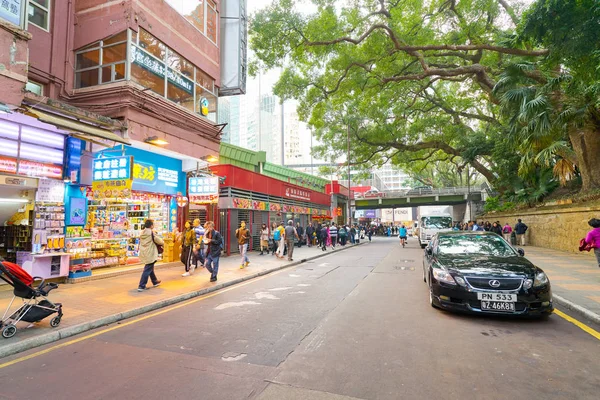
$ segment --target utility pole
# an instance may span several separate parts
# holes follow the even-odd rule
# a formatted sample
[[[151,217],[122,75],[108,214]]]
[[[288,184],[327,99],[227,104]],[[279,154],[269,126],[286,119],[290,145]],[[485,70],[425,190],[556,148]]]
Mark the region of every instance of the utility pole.
[[[282,100],[281,107],[281,158],[281,165],[285,167],[285,146],[284,115],[284,103]]]
[[[348,224],[350,227],[351,223],[351,181],[350,158],[350,142],[349,121],[347,124],[347,153],[348,175],[348,189],[347,212],[347,216]]]

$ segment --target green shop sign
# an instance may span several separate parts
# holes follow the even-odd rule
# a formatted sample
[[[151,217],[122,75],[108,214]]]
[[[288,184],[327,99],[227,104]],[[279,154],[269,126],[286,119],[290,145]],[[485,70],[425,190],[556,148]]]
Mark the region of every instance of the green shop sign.
[[[152,56],[150,54],[134,45],[131,45],[131,58],[132,62],[157,76],[164,79],[166,74],[169,82],[190,94],[193,94],[193,82],[187,78],[181,75],[169,68],[166,68],[165,64]]]

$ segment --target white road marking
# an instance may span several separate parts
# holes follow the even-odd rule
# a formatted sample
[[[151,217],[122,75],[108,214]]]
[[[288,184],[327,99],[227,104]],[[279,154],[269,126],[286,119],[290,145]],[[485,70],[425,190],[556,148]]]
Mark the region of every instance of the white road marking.
[[[227,362],[238,361],[246,357],[248,355],[244,353],[226,353],[222,355],[222,360]]]
[[[304,294],[307,292],[302,291],[299,291],[295,292],[291,292],[291,294]]]
[[[303,287],[309,287],[312,285],[310,284],[299,284],[296,286]]]
[[[318,267],[325,267],[331,264],[329,263],[323,263],[318,265],[320,266]]]
[[[257,292],[259,293],[255,293],[256,300],[257,299],[263,299],[278,300],[279,298],[272,294],[265,292]]]
[[[283,287],[281,288],[274,288],[268,290],[270,291],[283,291],[292,289],[292,287]]]
[[[300,275],[293,274],[289,274],[289,276],[294,278],[301,277]]]
[[[251,301],[244,301],[240,302],[231,302],[220,304],[219,306],[215,307],[215,310],[221,310],[234,307],[241,307],[247,305],[258,305],[262,304],[257,302]]]

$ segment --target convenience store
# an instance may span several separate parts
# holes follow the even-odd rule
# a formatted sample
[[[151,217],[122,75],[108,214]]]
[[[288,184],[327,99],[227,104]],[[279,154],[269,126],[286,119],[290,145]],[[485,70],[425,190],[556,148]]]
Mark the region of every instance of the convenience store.
[[[182,170],[182,161],[177,159],[128,146],[99,151],[92,162],[92,186],[86,186],[79,196],[75,191],[70,199],[70,213],[76,220],[69,218],[66,243],[68,251],[74,255],[71,262],[73,269],[87,270],[91,268],[110,267],[135,264],[139,264],[139,237],[144,228],[144,221],[151,218],[154,222],[156,232],[168,242],[172,244],[177,226],[177,196],[185,194],[185,174]]]

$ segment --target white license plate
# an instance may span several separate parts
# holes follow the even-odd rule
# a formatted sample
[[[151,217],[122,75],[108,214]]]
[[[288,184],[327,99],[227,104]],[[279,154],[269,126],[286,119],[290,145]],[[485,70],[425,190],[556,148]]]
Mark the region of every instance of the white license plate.
[[[516,302],[517,300],[517,296],[516,294],[494,293],[486,293],[478,292],[477,295],[478,300],[492,301],[497,302]]]
[[[488,311],[511,312],[515,312],[515,303],[506,302],[486,301],[481,301],[481,311]]]

